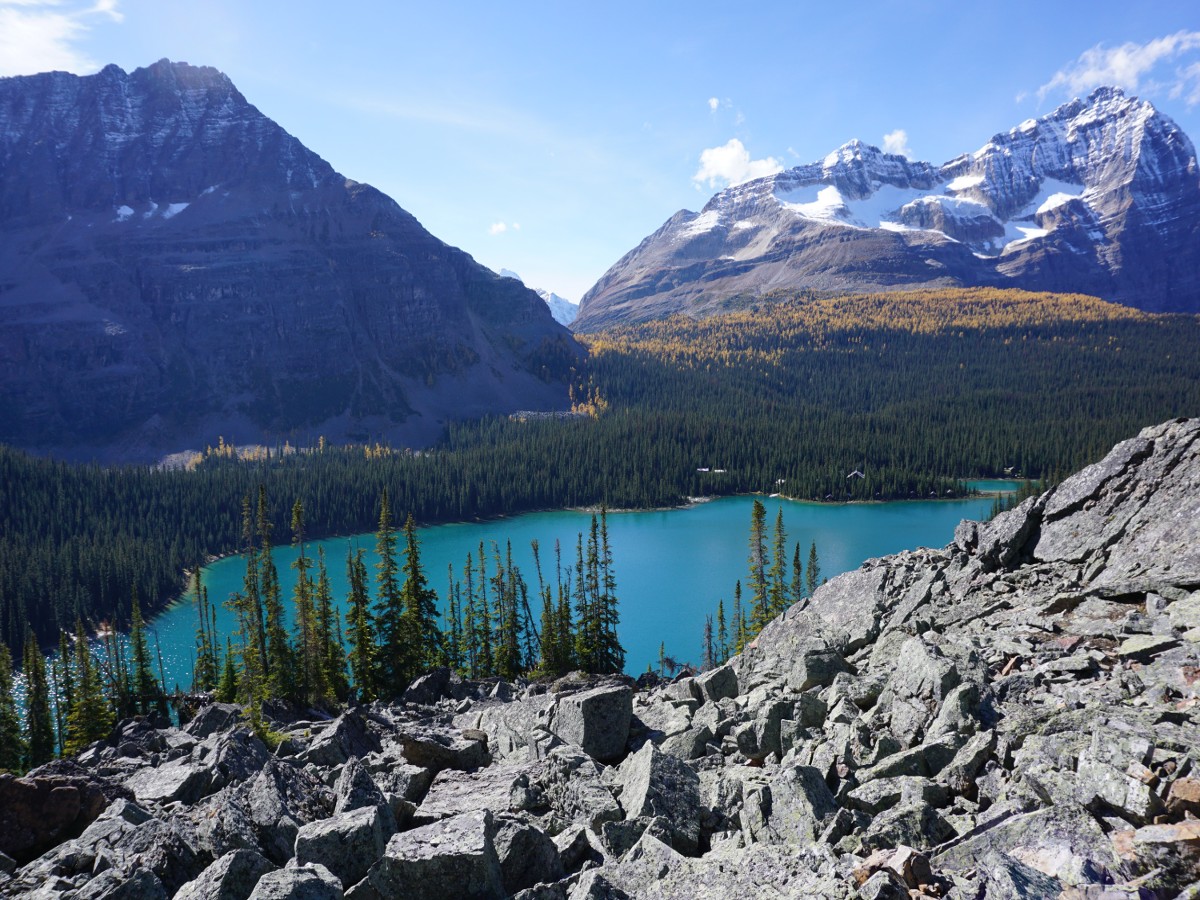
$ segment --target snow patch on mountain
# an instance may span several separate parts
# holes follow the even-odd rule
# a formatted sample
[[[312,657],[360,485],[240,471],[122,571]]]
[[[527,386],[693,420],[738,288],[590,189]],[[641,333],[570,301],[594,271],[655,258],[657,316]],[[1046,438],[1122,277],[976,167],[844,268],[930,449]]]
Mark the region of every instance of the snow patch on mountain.
[[[545,289],[533,288],[534,292],[547,304],[553,318],[560,324],[564,326],[570,326],[578,316],[579,310],[579,305]],[[525,284],[520,275],[514,271],[506,268],[501,268],[498,273],[501,277],[512,278]]]

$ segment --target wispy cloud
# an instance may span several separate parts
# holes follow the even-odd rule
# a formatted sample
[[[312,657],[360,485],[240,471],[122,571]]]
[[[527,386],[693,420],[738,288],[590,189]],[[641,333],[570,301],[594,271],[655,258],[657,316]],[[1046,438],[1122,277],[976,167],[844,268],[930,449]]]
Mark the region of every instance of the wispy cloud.
[[[1064,94],[1080,95],[1102,85],[1114,85],[1132,92],[1160,93],[1172,99],[1183,99],[1189,107],[1200,103],[1200,31],[1181,31],[1142,43],[1128,42],[1112,48],[1099,44],[1085,51],[1075,60],[1059,71],[1036,91],[1040,101],[1051,95]]]
[[[0,76],[22,75],[55,70],[87,74],[100,66],[79,48],[78,44],[99,20],[121,22],[124,17],[118,8],[118,0],[98,0],[85,4],[60,0],[0,0]]]
[[[519,222],[508,223],[503,221],[498,221],[491,224],[488,229],[488,233],[493,236],[505,233],[510,230],[518,231],[522,228]]]
[[[907,132],[903,129],[897,129],[888,133],[883,136],[883,149],[887,153],[900,155],[908,159],[912,159],[912,152],[909,146]]]
[[[692,178],[697,186],[706,184],[711,188],[717,188],[739,184],[753,179],[777,173],[783,170],[783,166],[777,159],[770,157],[754,160],[740,140],[733,138],[722,146],[703,150],[700,155],[700,167]]]
[[[720,100],[716,97],[711,97],[707,100],[710,111],[715,113],[719,109],[720,105]]]

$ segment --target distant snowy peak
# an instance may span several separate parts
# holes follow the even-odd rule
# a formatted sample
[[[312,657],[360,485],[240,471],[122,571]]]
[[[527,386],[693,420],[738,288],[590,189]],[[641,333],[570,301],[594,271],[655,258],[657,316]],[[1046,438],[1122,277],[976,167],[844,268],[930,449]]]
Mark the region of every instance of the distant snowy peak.
[[[1150,310],[1200,311],[1200,173],[1193,144],[1171,119],[1149,103],[1108,86],[994,136],[976,150],[938,166],[888,153],[855,139],[820,160],[725,189],[712,197],[699,213],[682,210],[617,262],[583,298],[578,330],[710,307],[722,296],[787,287],[846,290],[982,284],[1086,292]]]
[[[564,326],[570,326],[575,320],[579,311],[579,304],[570,301],[556,294],[541,288],[534,288],[535,293],[547,304],[553,318],[560,324]],[[501,268],[498,274],[502,277],[515,279],[524,283],[524,281],[518,273],[506,268]]]

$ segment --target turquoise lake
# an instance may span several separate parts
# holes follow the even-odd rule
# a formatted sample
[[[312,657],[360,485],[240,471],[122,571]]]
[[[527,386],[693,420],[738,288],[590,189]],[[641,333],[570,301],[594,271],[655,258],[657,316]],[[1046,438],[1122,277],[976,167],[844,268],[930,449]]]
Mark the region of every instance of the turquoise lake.
[[[680,509],[609,513],[608,522],[620,603],[619,635],[627,653],[627,671],[635,675],[657,660],[661,642],[667,654],[680,661],[699,662],[706,614],[714,614],[720,598],[730,615],[735,581],[747,579],[748,539],[752,497],[728,497]],[[954,500],[842,504],[822,504],[765,498],[769,531],[782,508],[789,550],[798,542],[806,565],[811,541],[817,544],[822,576],[828,578],[859,566],[866,559],[920,546],[940,547],[950,542],[961,518],[982,519],[990,512],[993,497]],[[536,598],[536,576],[529,541],[538,540],[543,570],[553,580],[555,540],[562,542],[564,564],[573,561],[576,535],[589,527],[590,514],[576,510],[528,514],[483,522],[437,525],[419,528],[421,558],[430,586],[444,597],[450,564],[459,578],[465,557],[483,541],[490,551],[492,542],[512,541],[514,559],[530,586],[531,603]],[[167,687],[190,687],[198,617],[193,597],[178,600],[150,622],[151,641],[161,648]],[[202,571],[210,601],[219,608],[218,623],[222,639],[234,630],[233,616],[222,606],[230,594],[241,589],[245,560],[235,556],[216,561]],[[374,565],[374,534],[309,543],[308,552],[313,556],[323,546],[336,599],[347,593],[346,558],[349,547],[366,548],[369,567]],[[280,546],[274,553],[286,600],[291,596],[295,550]]]

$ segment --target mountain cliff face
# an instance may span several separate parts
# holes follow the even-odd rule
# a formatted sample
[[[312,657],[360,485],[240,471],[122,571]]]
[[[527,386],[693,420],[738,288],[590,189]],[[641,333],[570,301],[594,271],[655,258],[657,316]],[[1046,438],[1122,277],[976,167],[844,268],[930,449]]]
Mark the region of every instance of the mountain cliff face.
[[[1056,488],[985,524],[963,522],[951,545],[877,559],[832,580],[768,625],[743,654],[708,672],[672,681],[570,675],[551,684],[461,680],[443,668],[416,681],[401,698],[349,709],[331,722],[295,716],[278,704],[262,704],[282,742],[272,754],[233,706],[209,704],[182,730],[131,718],[73,760],[51,762],[22,779],[0,774],[0,895],[33,896],[454,898],[723,900],[730,897],[828,898],[1014,898],[1195,897],[1200,883],[1200,419],[1149,427]]]
[[[536,294],[491,272],[432,236],[389,197],[346,178],[247,102],[219,71],[164,61],[128,74],[113,65],[88,78],[56,73],[0,80],[0,442],[75,455],[134,459],[225,440],[381,438],[417,444],[435,438],[446,418],[525,408],[562,408],[568,400],[562,379],[579,351]]]
[[[997,286],[1086,293],[1151,311],[1200,311],[1200,174],[1193,145],[1177,126],[1149,103],[1103,87],[1084,100],[1074,100],[1041,119],[1030,120],[940,167],[907,160],[854,140],[817,162],[726,189],[714,196],[699,214],[682,210],[614,265],[583,298],[576,331],[684,312],[702,313],[724,297],[784,287],[849,291],[940,286]]]

